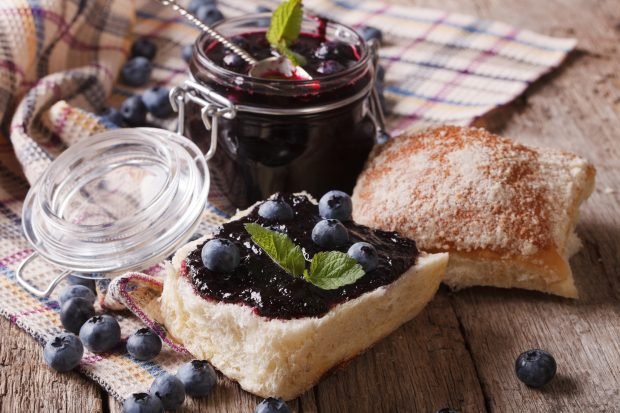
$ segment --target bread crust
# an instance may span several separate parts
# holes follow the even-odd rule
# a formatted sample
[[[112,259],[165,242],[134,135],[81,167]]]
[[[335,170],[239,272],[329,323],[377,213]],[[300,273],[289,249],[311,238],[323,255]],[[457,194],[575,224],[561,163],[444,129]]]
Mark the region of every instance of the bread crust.
[[[444,125],[418,134],[403,135],[374,148],[353,192],[354,220],[367,226],[400,232],[404,236],[414,239],[422,250],[436,252],[445,251],[451,254],[445,283],[454,288],[481,285],[526,288],[569,297],[578,297],[568,260],[579,244],[574,233],[579,205],[593,192],[595,171],[591,164],[576,155],[556,150],[529,147],[492,134],[482,129]]]
[[[448,254],[421,254],[413,266],[393,282],[338,305],[321,317],[308,317],[286,320],[266,318],[255,314],[249,306],[206,299],[196,294],[193,285],[181,271],[185,257],[210,236],[206,236],[181,248],[166,267],[167,274],[161,298],[161,312],[166,329],[173,338],[181,343],[196,357],[208,360],[227,377],[238,382],[243,389],[262,397],[278,396],[289,401],[314,385],[329,371],[356,356],[418,314],[432,298],[440,285],[448,260]],[[242,216],[248,212],[243,211],[234,218]]]

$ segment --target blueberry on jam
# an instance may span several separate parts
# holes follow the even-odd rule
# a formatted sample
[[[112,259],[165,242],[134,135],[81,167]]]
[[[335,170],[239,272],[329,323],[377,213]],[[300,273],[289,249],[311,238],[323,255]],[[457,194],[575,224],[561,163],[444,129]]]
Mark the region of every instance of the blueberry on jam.
[[[305,58],[306,62],[304,68],[313,78],[330,75],[341,71],[348,67],[359,59],[360,52],[356,46],[340,41],[325,41],[315,34],[303,33],[291,47],[292,50]],[[238,73],[248,74],[250,66],[236,55],[230,52],[218,42],[213,42],[207,45],[206,54],[211,60],[220,66]],[[231,41],[251,54],[255,59],[260,60],[273,56],[273,51],[262,32],[240,34],[232,37]]]
[[[184,274],[193,283],[196,293],[207,299],[250,306],[256,314],[271,318],[288,319],[304,317],[319,317],[325,314],[334,306],[394,281],[415,263],[418,253],[415,242],[401,237],[396,233],[376,230],[348,221],[342,223],[348,232],[349,241],[333,249],[345,253],[356,243],[365,242],[370,243],[375,251],[370,251],[368,261],[355,254],[369,271],[354,283],[332,290],[324,290],[298,277],[288,274],[266,254],[254,244],[244,227],[245,223],[257,223],[266,227],[274,226],[274,221],[259,215],[258,206],[253,208],[247,216],[224,224],[214,237],[231,241],[239,248],[240,264],[230,273],[212,271],[205,267],[201,258],[202,244],[186,257]],[[304,195],[279,195],[275,200],[286,203],[295,210],[295,220],[278,223],[277,230],[287,234],[294,243],[300,246],[307,258],[326,250],[312,241],[312,230],[321,219],[317,206]]]

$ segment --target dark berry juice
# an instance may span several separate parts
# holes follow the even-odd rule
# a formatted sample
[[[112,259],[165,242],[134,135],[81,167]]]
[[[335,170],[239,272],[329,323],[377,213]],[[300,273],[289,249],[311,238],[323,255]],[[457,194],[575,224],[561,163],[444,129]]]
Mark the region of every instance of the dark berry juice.
[[[209,163],[213,186],[222,196],[211,199],[221,208],[244,208],[276,192],[295,192],[305,190],[318,197],[330,189],[351,191],[375,140],[375,126],[369,113],[367,101],[371,86],[373,69],[368,47],[355,31],[344,26],[318,19],[305,18],[300,39],[290,48],[305,58],[304,69],[312,76],[312,80],[284,78],[276,74],[268,79],[249,77],[249,65],[205,34],[198,38],[190,66],[193,77],[199,84],[220,95],[236,105],[236,115],[233,119],[219,118],[217,151]],[[272,56],[274,52],[264,37],[269,16],[258,15],[225,21],[216,28],[258,60]],[[201,107],[192,101],[187,103],[185,134],[206,149],[210,142],[211,132],[206,129],[200,114]]]

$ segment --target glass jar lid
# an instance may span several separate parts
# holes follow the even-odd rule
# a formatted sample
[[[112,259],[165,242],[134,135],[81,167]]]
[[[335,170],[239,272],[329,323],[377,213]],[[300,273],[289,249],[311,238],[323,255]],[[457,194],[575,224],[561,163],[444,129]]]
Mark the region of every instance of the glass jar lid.
[[[65,269],[80,273],[115,273],[146,268],[165,259],[185,243],[198,225],[207,200],[210,180],[205,158],[196,145],[188,139],[169,131],[151,128],[113,129],[87,138],[71,146],[56,159],[28,192],[23,206],[22,223],[25,235],[37,253],[50,262]]]

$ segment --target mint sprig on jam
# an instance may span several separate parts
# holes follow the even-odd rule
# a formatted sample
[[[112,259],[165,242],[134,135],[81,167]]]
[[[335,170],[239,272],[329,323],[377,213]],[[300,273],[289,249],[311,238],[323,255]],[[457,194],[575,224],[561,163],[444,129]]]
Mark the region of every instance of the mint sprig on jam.
[[[305,64],[305,58],[299,54],[291,50],[290,46],[296,41],[300,34],[303,18],[302,0],[286,0],[275,9],[272,15],[269,29],[266,34],[266,38],[272,47],[285,56],[296,66],[300,66]]]
[[[320,252],[314,255],[310,264],[310,269],[306,269],[306,262],[301,249],[287,235],[265,228],[258,224],[249,223],[244,225],[246,230],[251,236],[253,242],[257,245],[278,265],[288,273],[297,277],[303,277],[307,281],[322,289],[335,289],[353,283],[365,274],[361,265],[347,254],[337,251]]]
[[[267,229],[256,223],[249,223],[244,225],[247,232],[251,235],[252,241],[260,247],[273,261],[290,274],[296,276],[303,276],[305,269],[305,260],[301,248],[293,243],[291,239],[284,234]]]

